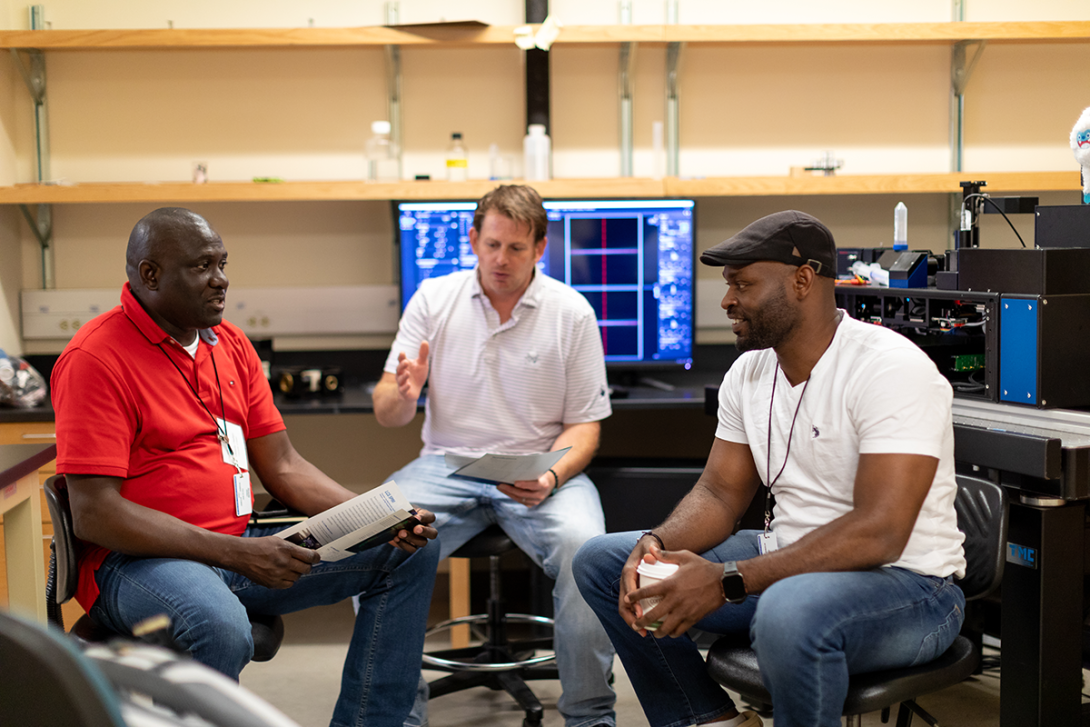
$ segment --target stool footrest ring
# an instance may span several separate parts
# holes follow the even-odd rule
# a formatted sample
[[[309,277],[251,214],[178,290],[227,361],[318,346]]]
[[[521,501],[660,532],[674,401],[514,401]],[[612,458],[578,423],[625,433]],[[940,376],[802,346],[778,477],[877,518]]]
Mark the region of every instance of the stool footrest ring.
[[[480,672],[504,672],[549,663],[555,661],[554,653],[513,661],[488,663],[480,662],[471,662],[445,659],[424,653],[422,658],[425,665],[444,670]],[[478,614],[446,620],[437,624],[426,631],[426,637],[448,630],[454,626],[465,624],[476,624],[488,622],[488,615]],[[529,614],[510,613],[505,616],[507,623],[522,623],[552,627],[554,623],[553,619]]]

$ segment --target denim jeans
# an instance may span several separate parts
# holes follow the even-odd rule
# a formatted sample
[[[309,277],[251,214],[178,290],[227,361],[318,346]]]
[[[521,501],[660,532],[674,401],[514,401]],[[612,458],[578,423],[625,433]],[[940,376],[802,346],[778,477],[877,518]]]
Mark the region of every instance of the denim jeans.
[[[440,454],[419,457],[391,477],[413,505],[436,513],[441,558],[445,558],[491,524],[499,523],[511,538],[556,584],[553,592],[555,625],[554,644],[562,689],[557,705],[567,727],[615,724],[615,695],[609,683],[614,650],[593,612],[581,598],[572,576],[571,561],[577,550],[591,537],[604,533],[604,518],[597,490],[583,473],[565,482],[559,490],[536,507],[530,509],[501,493],[494,485],[449,475],[454,471]],[[426,725],[427,687],[423,685],[408,725]]]
[[[236,680],[254,652],[247,609],[266,614],[284,614],[319,605],[330,605],[359,594],[360,605],[343,669],[340,693],[334,710],[331,726],[401,727],[412,706],[420,673],[422,648],[439,549],[433,542],[413,555],[384,544],[340,561],[318,564],[288,589],[265,588],[234,572],[186,560],[155,558],[137,558],[111,553],[96,573],[100,594],[90,612],[95,621],[124,634],[143,619],[165,613],[170,618],[173,640],[200,662]],[[272,535],[283,527],[248,528],[242,537]]]
[[[695,625],[701,630],[716,633],[748,632],[759,661],[763,682],[773,697],[775,727],[839,726],[850,674],[914,665],[930,661],[943,653],[958,635],[964,616],[964,595],[949,579],[919,575],[900,568],[886,567],[867,571],[805,574],[786,578],[740,604],[725,604]],[[723,688],[709,677],[701,654],[689,637],[669,638],[641,637],[618,616],[619,574],[640,533],[624,533],[602,536],[587,543],[577,554],[573,568],[581,591],[608,631],[652,727],[683,727],[716,718],[734,707]],[[757,556],[756,531],[742,531],[702,556],[712,561],[745,560]]]

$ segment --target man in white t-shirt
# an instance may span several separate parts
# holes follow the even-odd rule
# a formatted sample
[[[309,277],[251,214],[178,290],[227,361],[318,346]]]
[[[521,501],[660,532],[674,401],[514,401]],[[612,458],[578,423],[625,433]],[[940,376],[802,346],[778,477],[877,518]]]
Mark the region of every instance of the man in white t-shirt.
[[[776,727],[839,725],[850,674],[922,663],[941,655],[957,635],[963,620],[964,597],[952,577],[964,575],[965,562],[953,504],[956,493],[950,387],[927,356],[900,334],[852,319],[834,305],[836,250],[831,232],[815,217],[789,210],[764,217],[700,256],[705,265],[723,266],[728,289],[722,301],[743,354],[727,372],[720,390],[719,425],[707,464],[699,481],[664,523],[650,532],[606,535],[585,544],[573,566],[582,593],[598,615],[616,647],[652,727],[761,725],[754,712],[739,714],[726,692],[707,675],[704,661],[686,632],[695,625],[708,632],[749,634],[773,702]],[[637,589],[636,566],[657,561],[679,564],[675,574],[663,581]],[[765,502],[765,531],[731,532],[755,496]],[[663,599],[647,614],[637,602],[653,595]],[[769,524],[768,492],[775,496],[775,520]]]
[[[615,726],[614,693],[609,683],[614,649],[596,617],[581,597],[571,573],[571,559],[586,540],[606,531],[597,489],[583,472],[598,447],[600,422],[611,413],[601,338],[593,308],[579,292],[535,269],[545,250],[547,218],[540,196],[530,186],[500,186],[479,201],[469,236],[478,264],[476,269],[425,280],[406,307],[381,380],[373,392],[376,417],[382,426],[403,426],[413,419],[423,384],[428,384],[421,456],[391,476],[413,504],[436,513],[441,558],[495,522],[556,582],[554,643],[563,693],[556,704],[568,727]],[[478,457],[485,453],[526,454],[560,450],[571,447],[553,467],[536,479],[497,485],[450,475],[458,468],[445,456]],[[422,724],[426,716],[426,689],[407,724]]]

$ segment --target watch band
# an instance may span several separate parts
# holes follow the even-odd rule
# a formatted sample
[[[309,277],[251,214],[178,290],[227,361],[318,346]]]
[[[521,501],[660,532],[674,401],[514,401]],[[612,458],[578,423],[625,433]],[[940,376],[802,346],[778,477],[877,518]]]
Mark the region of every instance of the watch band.
[[[650,536],[656,540],[657,540],[662,550],[667,550],[663,541],[661,537],[652,531],[644,531],[640,537],[641,539],[646,536]]]

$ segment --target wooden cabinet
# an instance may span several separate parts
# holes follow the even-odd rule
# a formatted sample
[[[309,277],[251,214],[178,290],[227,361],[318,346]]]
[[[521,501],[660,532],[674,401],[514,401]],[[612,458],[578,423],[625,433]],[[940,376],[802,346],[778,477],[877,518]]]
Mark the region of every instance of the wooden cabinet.
[[[55,439],[55,427],[53,422],[30,422],[16,423],[6,422],[0,424],[0,445],[15,444],[30,444],[53,443]],[[50,557],[50,541],[53,531],[44,491],[40,494],[43,529],[43,539],[42,546],[47,570]],[[62,607],[66,625],[71,626],[83,613],[82,608],[73,600]],[[0,605],[6,606],[8,602],[8,592],[6,570],[0,567]],[[42,483],[56,472],[55,460],[39,468],[39,476]],[[0,563],[6,562],[3,534],[3,517],[0,515]]]

